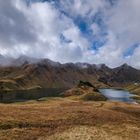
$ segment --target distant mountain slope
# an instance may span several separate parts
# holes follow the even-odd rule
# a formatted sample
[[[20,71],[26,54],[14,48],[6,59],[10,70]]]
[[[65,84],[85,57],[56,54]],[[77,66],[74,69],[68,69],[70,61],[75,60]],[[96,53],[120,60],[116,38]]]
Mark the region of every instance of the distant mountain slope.
[[[140,82],[140,71],[125,64],[117,68],[112,69],[103,64],[99,65],[83,63],[71,63],[61,64],[58,62],[54,62],[48,59],[36,59],[27,57],[23,56],[25,57],[21,57],[18,59],[12,59],[11,64],[12,65],[6,66],[1,66],[0,69],[0,89],[3,90],[19,90],[24,89],[45,88],[70,88],[77,84],[80,80],[84,81],[88,81],[93,84],[97,86],[117,85],[130,84],[128,83]]]
[[[7,66],[11,65],[14,60],[14,59],[10,57],[6,57],[0,54],[0,66]]]
[[[99,81],[101,81],[107,84],[107,83],[109,84],[113,84],[117,85],[118,83],[118,85],[123,84],[130,84],[138,82],[139,84],[140,80],[140,70],[138,70],[126,64],[124,64],[119,67],[112,69],[110,73],[106,75],[101,76],[99,79]]]

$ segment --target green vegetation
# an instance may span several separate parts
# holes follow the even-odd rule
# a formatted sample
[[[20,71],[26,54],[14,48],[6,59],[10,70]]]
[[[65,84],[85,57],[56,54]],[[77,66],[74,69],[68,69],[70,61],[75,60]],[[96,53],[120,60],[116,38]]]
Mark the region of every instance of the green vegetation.
[[[137,95],[132,97],[132,98],[136,100],[138,104],[139,102],[140,104],[140,84],[135,84],[137,85],[133,84],[130,85],[124,88],[126,89],[132,93],[132,94]]]
[[[140,96],[132,96],[131,98],[133,99],[138,103],[140,103]]]
[[[84,81],[80,81],[78,85],[75,87],[66,91],[61,94],[63,97],[67,97],[74,96],[70,98],[73,99],[78,100],[91,101],[106,101],[107,99],[105,96],[100,93],[99,92],[97,88],[93,86],[90,82]]]
[[[108,99],[106,97],[98,93],[94,92],[92,93],[88,93],[82,96],[81,99],[85,101],[106,101]]]

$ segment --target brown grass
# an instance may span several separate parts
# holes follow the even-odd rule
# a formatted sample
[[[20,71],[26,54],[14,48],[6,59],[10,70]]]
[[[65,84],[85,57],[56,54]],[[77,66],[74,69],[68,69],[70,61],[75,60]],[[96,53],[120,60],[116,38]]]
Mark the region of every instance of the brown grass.
[[[34,101],[16,104],[6,104],[8,105],[2,104],[0,106],[0,140],[60,140],[99,140],[103,139],[108,140],[127,140],[132,139],[137,140],[140,136],[140,106],[136,105],[113,102],[92,102],[74,101],[69,99],[56,98],[40,102]]]
[[[73,88],[63,92],[61,95],[61,96],[70,98],[74,100],[78,100],[91,101],[106,101],[107,99],[105,96],[100,93],[99,93],[98,89],[97,89],[91,85],[89,84],[91,83],[86,82],[82,82],[82,80],[80,84],[79,82],[79,85]],[[88,84],[86,85],[81,85],[83,84]]]

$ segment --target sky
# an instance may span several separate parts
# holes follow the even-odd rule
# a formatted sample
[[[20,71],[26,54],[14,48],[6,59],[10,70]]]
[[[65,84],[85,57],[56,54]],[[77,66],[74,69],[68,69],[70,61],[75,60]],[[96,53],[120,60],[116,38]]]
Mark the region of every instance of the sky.
[[[85,62],[93,64],[99,64],[104,63],[111,67],[116,67],[124,63],[127,63],[133,67],[140,68],[140,7],[140,0],[0,0],[0,54],[5,56],[12,57],[18,57],[22,55],[26,55],[30,57],[43,58],[48,58],[54,61],[58,61],[62,63],[71,62]]]

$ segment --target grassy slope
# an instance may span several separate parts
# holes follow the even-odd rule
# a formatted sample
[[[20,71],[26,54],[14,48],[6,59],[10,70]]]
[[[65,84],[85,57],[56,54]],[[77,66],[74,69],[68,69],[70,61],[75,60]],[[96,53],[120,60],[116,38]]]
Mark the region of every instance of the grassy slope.
[[[19,67],[9,67],[1,68],[0,66],[0,90],[4,91],[5,89],[6,91],[13,90],[25,90],[32,89],[37,87],[44,88],[61,88],[72,87],[80,81],[78,80],[86,80],[97,85],[97,86],[100,85],[100,86],[105,84],[102,83],[97,81],[97,74],[95,73],[90,74],[85,70],[81,69],[81,70],[74,67],[64,67],[56,68],[46,64],[47,65],[40,65],[31,64],[27,65]]]
[[[138,103],[140,103],[140,85],[133,85],[135,84],[132,85],[132,84],[124,88],[128,90],[132,93],[136,95],[138,95],[133,97],[136,101],[137,100]]]
[[[92,101],[106,101],[107,99],[105,96],[100,93],[99,93],[98,89],[91,84],[92,83],[80,81],[78,85],[66,91],[65,91],[61,94],[62,96],[77,100]]]
[[[75,87],[73,88],[63,92],[61,95],[64,97],[66,97],[74,100],[78,100],[91,101],[106,101],[107,99],[107,98],[97,91],[93,90],[95,89],[91,87],[88,87],[84,88],[86,87],[83,88]]]
[[[97,140],[110,140],[108,139],[115,140],[117,139],[122,140],[132,140],[130,139],[138,140],[140,136],[140,106],[136,105],[113,102],[91,102],[75,101],[68,99],[64,98],[55,98],[51,99],[38,102],[36,101],[32,101],[23,103],[13,104],[0,104],[0,140],[20,140],[36,140],[36,139],[43,140]]]

